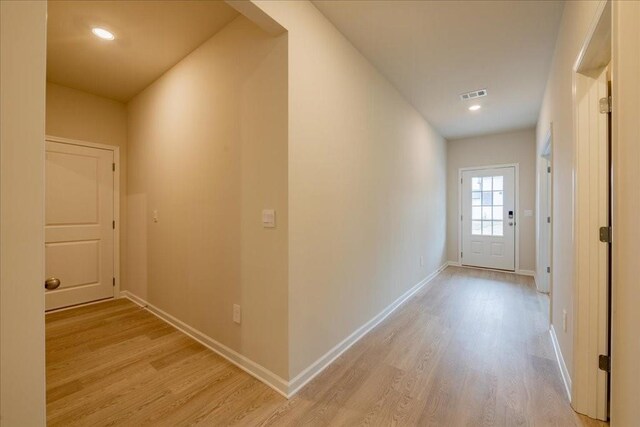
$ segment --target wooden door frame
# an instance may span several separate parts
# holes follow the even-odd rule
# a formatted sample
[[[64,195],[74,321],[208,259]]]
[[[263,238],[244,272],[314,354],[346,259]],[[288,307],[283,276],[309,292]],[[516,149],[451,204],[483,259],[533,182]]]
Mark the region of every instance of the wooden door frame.
[[[120,270],[120,182],[120,147],[109,145],[65,138],[48,135],[45,135],[45,142],[52,142],[98,149],[112,151],[113,153],[113,161],[115,165],[113,187],[113,213],[115,222],[114,235],[113,256],[115,285],[113,288],[114,293],[112,298],[117,298],[120,294],[120,283],[121,279]]]
[[[519,206],[519,163],[511,163],[509,164],[504,164],[470,167],[463,167],[458,169],[458,227],[458,251],[457,255],[458,259],[458,265],[462,266],[462,259],[461,255],[463,242],[462,237],[462,205],[463,201],[462,196],[462,174],[467,171],[495,169],[513,167],[515,171],[515,175],[514,192],[516,219],[514,227],[515,228],[514,237],[515,252],[514,273],[521,273],[520,269],[519,250],[520,211]],[[509,270],[499,270],[501,271],[505,271],[509,272]]]
[[[574,263],[573,288],[574,329],[573,338],[573,368],[570,393],[572,406],[576,411],[601,420],[608,420],[608,407],[607,397],[603,390],[606,385],[606,374],[598,369],[598,355],[608,353],[607,349],[608,307],[606,303],[608,290],[608,280],[599,277],[594,280],[580,281],[580,266],[593,264],[592,255],[599,252],[605,243],[593,240],[592,235],[598,231],[583,226],[589,222],[590,209],[586,212],[578,207],[585,203],[599,207],[604,203],[610,203],[608,196],[605,201],[598,191],[585,193],[582,188],[589,185],[590,176],[599,171],[593,170],[592,159],[587,161],[581,160],[585,152],[598,152],[600,139],[589,137],[583,139],[581,129],[592,124],[592,115],[586,124],[580,118],[580,100],[583,93],[580,88],[588,82],[596,81],[611,61],[611,1],[601,0],[572,69],[572,86],[573,98],[572,102],[574,133],[573,148],[575,177],[573,204]],[[599,256],[598,263],[599,268],[607,267],[608,260]],[[600,221],[598,226],[608,226]],[[580,249],[584,249],[588,252],[586,256]],[[598,161],[603,160],[599,154]]]

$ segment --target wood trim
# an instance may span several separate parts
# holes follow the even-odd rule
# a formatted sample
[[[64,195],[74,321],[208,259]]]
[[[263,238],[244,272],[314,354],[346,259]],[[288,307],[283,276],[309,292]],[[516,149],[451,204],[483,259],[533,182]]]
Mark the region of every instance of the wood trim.
[[[555,326],[551,325],[549,330],[552,343],[556,358],[561,374],[565,387],[568,399],[571,401],[572,391],[572,381],[563,356],[561,350],[554,327]]]
[[[611,7],[611,3],[610,0],[600,0],[593,18],[585,37],[583,43],[574,63],[573,70],[575,72],[587,72],[591,70],[583,69],[587,62],[591,62],[587,58],[592,39],[597,42],[599,38],[603,37],[605,34],[598,34],[598,30],[602,30],[602,28],[599,29],[600,19],[605,13],[607,6]],[[611,15],[611,9],[607,11],[610,17]],[[605,44],[602,44],[597,47],[606,46]],[[609,54],[611,55],[611,51],[609,50]]]
[[[515,272],[519,271],[520,267],[519,244],[520,240],[519,236],[520,224],[519,215],[520,217],[519,198],[520,189],[519,180],[519,163],[511,163],[509,164],[504,164],[473,167],[464,167],[458,169],[458,178],[457,182],[458,194],[458,212],[456,220],[458,224],[458,249],[457,254],[458,260],[458,264],[462,266],[462,259],[460,256],[462,249],[462,222],[460,219],[462,215],[462,185],[461,181],[463,172],[467,171],[504,168],[510,167],[514,167],[515,171],[515,187],[514,191],[515,203],[515,210],[517,214],[515,228],[514,242],[515,248]]]
[[[91,142],[82,140],[78,140],[60,137],[50,135],[46,135],[44,140],[48,141],[68,144],[72,145],[76,145],[88,147],[113,151],[119,150],[118,146],[109,145],[105,144]]]

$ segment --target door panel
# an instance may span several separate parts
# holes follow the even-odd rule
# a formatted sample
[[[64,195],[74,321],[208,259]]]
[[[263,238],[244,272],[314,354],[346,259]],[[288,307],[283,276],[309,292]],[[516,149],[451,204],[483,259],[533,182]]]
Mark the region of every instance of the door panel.
[[[97,203],[99,190],[99,159],[93,156],[47,151],[46,164],[47,168],[46,183],[46,224],[51,225],[97,224],[99,219],[98,214],[99,207]]]
[[[58,278],[61,284],[54,290],[45,290],[45,301],[47,310],[113,297],[114,257],[114,232],[112,223],[114,206],[113,156],[113,151],[75,145],[46,141],[45,184],[46,195],[45,212],[45,279]]]
[[[516,224],[515,199],[515,167],[507,167],[503,168],[471,170],[462,172],[462,236],[462,265],[508,270],[515,270],[515,228]]]

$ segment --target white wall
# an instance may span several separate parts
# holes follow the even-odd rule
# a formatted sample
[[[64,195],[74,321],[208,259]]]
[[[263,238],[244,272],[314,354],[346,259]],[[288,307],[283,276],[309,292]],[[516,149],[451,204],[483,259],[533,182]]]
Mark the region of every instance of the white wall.
[[[244,17],[238,17],[128,103],[128,261],[126,289],[201,332],[283,378],[287,378],[288,366],[287,250],[288,240],[287,173],[287,36],[271,37]],[[277,228],[262,228],[261,213],[264,208],[276,209]],[[242,306],[242,324],[232,322],[233,303]],[[153,210],[158,212],[158,222],[153,221]]]
[[[37,426],[45,424],[45,389],[44,272],[44,148],[46,41],[46,2],[2,1],[0,7],[0,254],[0,425],[5,426]]]
[[[594,18],[598,3],[594,1],[583,1],[579,2],[566,2],[556,44],[554,56],[546,87],[537,128],[537,149],[539,154],[544,147],[545,137],[553,121],[553,241],[552,245],[553,257],[553,280],[551,298],[551,320],[557,335],[561,351],[570,375],[573,376],[574,282],[573,211],[574,201],[574,177],[575,171],[572,93],[573,89],[572,84],[573,66],[588,30]],[[567,311],[567,330],[563,331],[562,318],[563,309]]]
[[[536,154],[535,128],[447,141],[447,253],[449,261],[458,262],[460,252],[458,230],[459,222],[459,179],[458,174],[460,168],[513,163],[519,163],[519,211],[516,216],[520,232],[519,249],[520,261],[519,270],[535,271],[535,206],[536,184],[535,180]],[[524,216],[524,210],[533,210],[533,216],[529,217]]]
[[[257,5],[289,31],[289,313],[290,379],[295,376],[445,262],[446,180],[446,142],[375,68],[339,33],[310,2],[258,2]],[[424,256],[424,266],[420,266],[420,256]]]
[[[127,113],[125,104],[109,99],[74,89],[47,82],[46,91],[46,135],[54,136],[120,147],[120,215],[120,264],[121,272],[126,271],[126,256],[127,226],[126,221],[127,203],[127,158],[126,154],[127,128]],[[125,275],[120,274],[120,285],[124,287]]]

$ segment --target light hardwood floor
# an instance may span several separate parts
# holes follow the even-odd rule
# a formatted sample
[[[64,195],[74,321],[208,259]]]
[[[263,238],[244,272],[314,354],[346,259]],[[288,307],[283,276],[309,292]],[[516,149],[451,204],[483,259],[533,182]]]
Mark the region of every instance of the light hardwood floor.
[[[607,425],[575,414],[569,406],[549,338],[547,297],[537,293],[530,278],[495,272],[449,267],[428,285],[323,372],[289,401],[209,350],[127,300],[111,301],[47,315],[47,424],[65,426],[140,425],[279,425],[356,426],[602,426]]]

